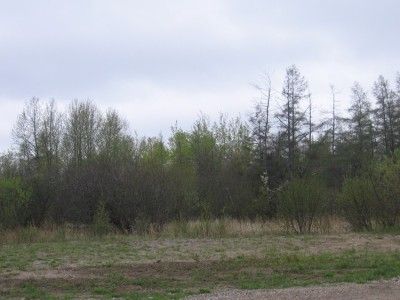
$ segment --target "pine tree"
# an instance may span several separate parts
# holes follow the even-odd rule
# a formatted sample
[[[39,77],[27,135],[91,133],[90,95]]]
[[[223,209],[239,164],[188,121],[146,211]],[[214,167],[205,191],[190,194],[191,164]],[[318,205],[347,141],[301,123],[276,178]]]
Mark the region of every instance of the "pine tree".
[[[301,110],[301,102],[308,97],[308,84],[295,65],[292,65],[286,71],[286,76],[282,92],[282,95],[284,99],[284,104],[280,112],[276,116],[279,122],[282,133],[286,141],[285,149],[286,149],[287,168],[290,176],[294,175],[296,168],[296,162],[299,156],[299,143],[307,136],[308,132],[303,128],[306,121],[305,112]]]

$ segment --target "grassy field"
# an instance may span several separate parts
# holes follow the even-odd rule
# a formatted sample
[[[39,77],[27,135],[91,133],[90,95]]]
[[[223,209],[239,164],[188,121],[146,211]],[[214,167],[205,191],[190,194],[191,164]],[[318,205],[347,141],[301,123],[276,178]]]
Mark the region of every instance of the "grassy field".
[[[226,233],[226,237],[218,236],[218,230],[208,232],[211,237],[189,238],[195,233],[186,231],[187,237],[181,236],[178,232],[155,236],[120,235],[115,234],[99,237],[62,231],[43,231],[31,229],[18,232],[4,232],[0,241],[0,298],[82,298],[171,299],[178,299],[186,296],[211,292],[223,288],[255,289],[310,285],[339,282],[365,282],[376,279],[396,277],[400,275],[400,236],[393,234],[358,234],[350,232],[306,235],[305,236],[264,231],[257,233],[241,228],[241,234]]]

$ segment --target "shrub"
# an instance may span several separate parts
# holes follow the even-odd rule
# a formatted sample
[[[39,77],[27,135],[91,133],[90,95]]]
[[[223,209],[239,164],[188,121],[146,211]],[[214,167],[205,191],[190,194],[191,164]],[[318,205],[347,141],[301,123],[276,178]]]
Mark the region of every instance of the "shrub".
[[[141,213],[135,218],[134,232],[140,235],[144,235],[149,234],[150,230],[151,232],[153,226],[151,221],[150,218],[143,213]]]
[[[324,186],[321,181],[312,177],[307,178],[297,178],[292,180],[285,186],[282,189],[278,194],[278,214],[283,217],[289,227],[299,233],[306,233],[311,232],[313,226],[318,218],[319,218],[324,214],[326,207],[326,195]]]
[[[27,224],[28,219],[28,206],[30,199],[30,192],[24,188],[21,182],[17,177],[13,179],[0,179],[0,228],[14,228],[18,226],[22,226]]]
[[[374,211],[376,207],[376,203],[372,183],[368,178],[363,177],[347,178],[344,183],[341,195],[339,197],[339,204],[345,218],[355,230],[371,230],[372,228],[374,216]]]
[[[261,182],[258,195],[253,201],[251,207],[254,212],[254,216],[260,218],[264,220],[269,219],[276,217],[277,212],[275,191],[269,187],[269,178],[267,172],[265,172],[260,176]]]
[[[394,227],[399,225],[400,209],[400,153],[396,153],[396,155],[370,168],[360,176],[346,179],[344,183],[339,203],[345,217],[355,230],[371,230],[377,227],[385,229]]]
[[[176,221],[172,221],[169,225],[170,228],[169,228],[171,232],[173,237],[185,237],[189,235],[189,222],[184,220],[178,220]]]
[[[400,213],[400,161],[395,158],[393,159],[388,159],[377,166],[372,175],[371,184],[372,184],[376,205],[375,203],[376,211],[376,222],[382,227],[386,228],[398,225]]]
[[[105,204],[102,200],[98,205],[95,214],[93,218],[92,226],[92,230],[95,235],[101,236],[107,234],[111,231],[111,226],[108,212],[107,212]]]
[[[225,219],[218,219],[214,221],[213,221],[209,219],[201,219],[192,224],[191,232],[191,236],[195,238],[218,238],[226,236],[227,232],[226,222]]]

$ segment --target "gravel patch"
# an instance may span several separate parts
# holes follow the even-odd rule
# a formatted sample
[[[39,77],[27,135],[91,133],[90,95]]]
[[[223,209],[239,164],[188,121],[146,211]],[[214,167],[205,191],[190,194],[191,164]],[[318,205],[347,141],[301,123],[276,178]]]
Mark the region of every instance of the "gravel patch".
[[[232,300],[237,299],[248,299],[252,300],[265,299],[275,299],[286,300],[305,299],[309,300],[320,299],[326,299],[330,300],[337,299],[368,300],[377,299],[381,300],[396,299],[400,299],[400,278],[382,281],[376,281],[365,284],[352,284],[352,283],[306,287],[299,287],[282,289],[260,290],[245,290],[229,289],[218,291],[214,293],[194,296],[187,298],[193,300],[203,300],[208,299],[217,300],[228,299]]]

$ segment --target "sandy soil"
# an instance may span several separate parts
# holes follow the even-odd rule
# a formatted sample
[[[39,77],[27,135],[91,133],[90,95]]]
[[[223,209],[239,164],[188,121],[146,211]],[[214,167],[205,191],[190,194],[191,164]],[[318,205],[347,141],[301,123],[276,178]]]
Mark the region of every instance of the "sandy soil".
[[[324,299],[330,300],[337,299],[368,300],[377,299],[381,300],[394,299],[400,299],[400,278],[383,281],[377,281],[366,284],[342,284],[318,286],[289,288],[285,289],[259,290],[237,290],[233,289],[220,291],[212,294],[207,294],[190,297],[187,299],[196,300],[203,300],[208,299],[217,300],[228,299],[232,300],[239,299],[248,299],[252,300],[265,299],[273,299],[288,300],[305,299],[309,300]]]

